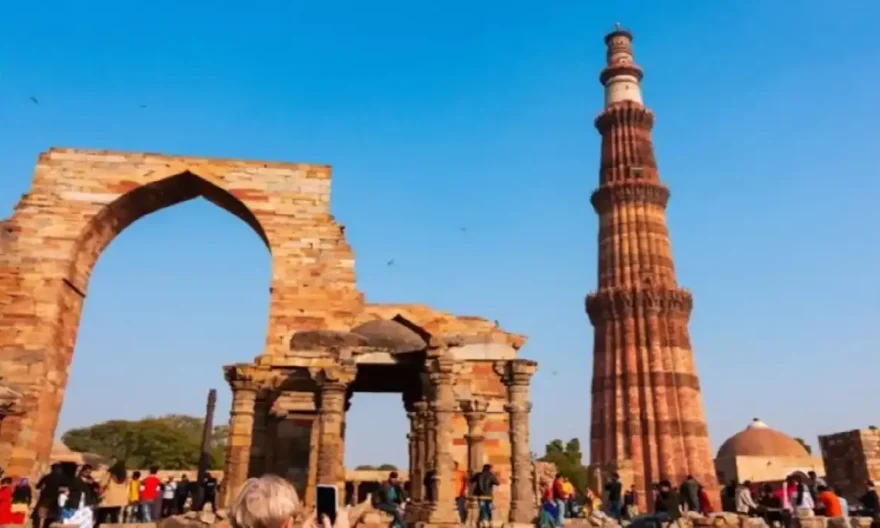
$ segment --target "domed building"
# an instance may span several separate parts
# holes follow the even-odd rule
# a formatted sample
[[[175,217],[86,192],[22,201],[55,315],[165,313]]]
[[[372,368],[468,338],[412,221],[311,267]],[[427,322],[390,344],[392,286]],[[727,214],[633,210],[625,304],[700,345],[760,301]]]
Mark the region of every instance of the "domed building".
[[[820,477],[825,475],[824,463],[821,457],[813,456],[801,442],[783,433],[773,429],[756,417],[748,426],[725,441],[721,446],[714,462],[717,476],[722,483],[735,479],[740,482],[748,480],[754,482],[776,482],[784,480],[791,473],[815,471]]]

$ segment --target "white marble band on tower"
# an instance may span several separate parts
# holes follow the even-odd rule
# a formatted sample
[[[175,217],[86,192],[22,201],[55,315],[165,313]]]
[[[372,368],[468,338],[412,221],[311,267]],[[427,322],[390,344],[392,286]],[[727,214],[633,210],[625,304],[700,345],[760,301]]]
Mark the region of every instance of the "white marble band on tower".
[[[634,63],[632,48],[633,35],[618,24],[613,31],[606,36],[605,40],[607,48],[606,59],[606,66],[600,76],[600,82],[605,86],[605,107],[625,101],[629,101],[639,104],[643,104],[640,86],[640,81],[643,75],[641,68]]]

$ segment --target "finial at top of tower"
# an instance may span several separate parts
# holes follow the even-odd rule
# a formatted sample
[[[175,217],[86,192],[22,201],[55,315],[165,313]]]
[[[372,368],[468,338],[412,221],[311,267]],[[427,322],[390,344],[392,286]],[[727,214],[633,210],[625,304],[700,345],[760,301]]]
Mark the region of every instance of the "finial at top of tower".
[[[614,30],[607,34],[604,39],[607,48],[606,57],[606,66],[601,73],[600,81],[605,87],[605,107],[624,101],[631,101],[642,105],[642,100],[639,82],[643,76],[641,68],[635,64],[633,54],[632,45],[633,37],[631,32],[622,27],[620,23],[616,23]]]

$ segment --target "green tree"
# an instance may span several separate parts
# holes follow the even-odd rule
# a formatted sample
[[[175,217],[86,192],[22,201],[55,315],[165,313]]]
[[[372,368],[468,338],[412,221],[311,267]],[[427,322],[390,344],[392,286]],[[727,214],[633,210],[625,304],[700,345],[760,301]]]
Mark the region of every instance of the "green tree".
[[[159,417],[149,417],[136,421],[114,420],[67,431],[62,437],[62,441],[73,451],[94,453],[111,460],[122,460],[131,468],[138,467],[143,468],[156,465],[166,469],[184,469],[197,467],[199,461],[203,421],[199,418],[182,415],[168,415]],[[227,426],[217,426],[211,447],[211,468],[223,467],[226,439],[228,432]]]
[[[583,457],[579,440],[574,438],[565,443],[561,439],[556,439],[547,444],[545,450],[545,455],[539,459],[541,461],[550,462],[556,465],[557,472],[570,480],[576,489],[579,495],[582,495],[588,483],[588,474],[587,469],[582,462]]]
[[[377,470],[388,471],[397,471],[398,469],[395,465],[386,463],[385,464],[378,465]]]
[[[359,465],[355,467],[355,470],[360,471],[370,471],[378,469],[374,466],[370,465]]]

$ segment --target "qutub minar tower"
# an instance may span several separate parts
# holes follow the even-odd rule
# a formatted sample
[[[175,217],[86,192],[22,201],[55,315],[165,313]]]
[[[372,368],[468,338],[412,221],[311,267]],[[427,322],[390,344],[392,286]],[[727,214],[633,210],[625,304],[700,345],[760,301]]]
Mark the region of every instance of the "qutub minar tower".
[[[660,181],[651,138],[654,114],[643,105],[640,84],[644,72],[633,61],[631,33],[619,27],[605,37],[608,61],[599,78],[605,89],[605,107],[594,123],[602,136],[599,186],[590,199],[599,217],[598,290],[586,298],[586,310],[594,327],[594,343],[590,450],[592,463],[604,465],[630,461],[642,508],[650,497],[651,484],[667,478],[675,487],[688,475],[694,475],[714,498],[717,487],[702,399],[687,327],[692,307],[692,294],[677,285],[665,215],[669,191]]]

